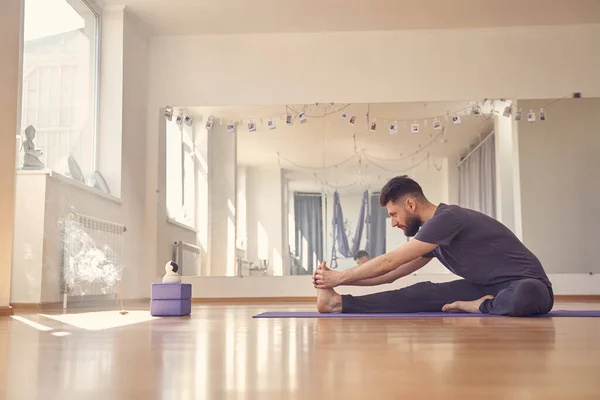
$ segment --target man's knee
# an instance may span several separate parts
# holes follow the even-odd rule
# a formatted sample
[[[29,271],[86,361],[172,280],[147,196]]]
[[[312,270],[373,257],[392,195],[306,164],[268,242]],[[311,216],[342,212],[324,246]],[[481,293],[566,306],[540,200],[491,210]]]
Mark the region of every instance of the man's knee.
[[[520,316],[520,317],[546,313],[550,311],[552,301],[551,300],[549,291],[545,284],[538,280],[534,279],[525,279],[514,283],[514,289],[508,312],[508,315],[516,316]]]

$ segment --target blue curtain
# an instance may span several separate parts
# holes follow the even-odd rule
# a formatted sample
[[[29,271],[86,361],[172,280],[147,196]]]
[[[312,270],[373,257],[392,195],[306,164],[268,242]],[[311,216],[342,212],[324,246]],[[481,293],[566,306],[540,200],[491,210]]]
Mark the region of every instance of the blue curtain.
[[[318,193],[300,193],[296,192],[294,196],[295,239],[295,256],[300,265],[307,267],[306,273],[312,274],[314,270],[323,260],[323,223],[322,196]],[[306,253],[308,255],[307,259],[304,259]]]
[[[381,207],[379,203],[379,193],[373,193],[370,197],[370,217],[368,223],[368,236],[366,249],[372,259],[373,258],[383,254],[386,252],[386,228],[387,210],[385,207]]]

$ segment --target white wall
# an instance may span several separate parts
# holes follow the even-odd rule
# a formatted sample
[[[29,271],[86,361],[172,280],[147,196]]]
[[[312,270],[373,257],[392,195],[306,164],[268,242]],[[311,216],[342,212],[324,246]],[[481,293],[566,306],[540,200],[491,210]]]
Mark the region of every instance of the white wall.
[[[62,272],[60,219],[72,211],[104,220],[124,224],[127,228],[123,241],[123,264],[122,281],[123,297],[128,298],[136,298],[141,296],[138,290],[138,247],[134,247],[136,242],[143,233],[139,227],[128,225],[124,214],[125,204],[116,199],[111,200],[105,197],[97,195],[89,189],[66,178],[49,177],[46,182],[46,197],[44,217],[44,232],[42,278],[41,299],[42,303],[62,302],[61,287],[61,272]],[[25,245],[27,241],[15,242],[15,247]],[[15,270],[19,268],[19,260],[14,259]],[[21,220],[17,219],[16,224],[21,225]],[[20,192],[27,197],[27,193]]]
[[[519,153],[518,149],[519,137],[519,123],[515,121],[514,116],[506,117],[499,115],[494,117],[494,128],[495,134],[493,139],[488,140],[495,140],[496,180],[496,218],[510,229],[520,238],[522,237],[520,212],[519,170]],[[517,111],[518,104],[514,101],[513,110]]]
[[[124,51],[126,45],[125,40],[125,12],[120,8],[106,10],[102,13],[101,46],[100,68],[101,78],[99,88],[99,96],[100,102],[99,106],[97,148],[97,168],[103,175],[113,195],[120,198],[122,187],[122,164],[124,152],[122,147],[118,145],[123,141],[124,94],[125,56],[130,61],[137,61],[130,58]],[[144,47],[139,50],[128,45],[129,49],[135,52],[141,51]],[[143,70],[141,75],[147,74],[147,68]],[[129,74],[128,77],[137,80],[135,76]],[[144,85],[141,89],[148,87]],[[130,30],[128,36],[131,36]]]
[[[242,250],[241,257],[246,258],[247,240],[247,214],[246,175],[247,168],[243,166],[237,166],[237,182],[236,191],[237,195],[236,218],[236,247],[240,250]]]
[[[18,108],[20,97],[22,38],[23,4],[22,0],[11,0],[3,2],[0,16],[0,53],[2,60],[0,64],[0,186],[0,217],[3,222],[0,226],[0,308],[7,307],[9,303],[11,288],[11,273],[13,238],[15,178],[15,161],[16,135],[18,131],[18,123],[20,114]]]
[[[208,219],[208,266],[210,276],[232,276],[236,273],[235,264],[235,244],[236,196],[236,180],[237,170],[236,135],[227,131],[226,126],[215,123],[208,136],[208,208],[209,212]]]
[[[61,281],[62,265],[60,220],[71,211],[112,222],[123,223],[123,205],[120,200],[111,196],[98,194],[95,189],[90,188],[69,178],[40,171],[34,172],[21,172],[17,175],[16,196],[13,268],[11,301],[15,303],[45,303],[62,301],[61,292]],[[135,275],[137,268],[135,257],[128,248],[135,239],[127,231],[124,237],[123,248],[123,293],[126,298],[138,298],[136,280],[129,278]]]
[[[18,174],[16,178],[15,199],[15,218],[13,256],[13,269],[11,277],[11,303],[41,303],[42,271],[41,265],[44,261],[43,246],[44,233],[46,174],[40,173],[23,173]]]
[[[168,104],[196,106],[215,105],[241,105],[296,104],[331,101],[343,103],[438,101],[448,101],[493,98],[549,98],[562,97],[574,91],[583,91],[586,96],[600,96],[600,82],[596,77],[596,66],[600,60],[596,45],[600,37],[600,24],[589,25],[404,31],[227,35],[172,37],[154,37],[151,46],[151,69],[152,85],[148,105],[153,120],[159,107]],[[273,53],[276,49],[278,62],[273,62]],[[443,60],[442,65],[431,60]]]
[[[283,203],[282,192],[283,183],[282,169],[276,168],[248,167],[246,171],[246,203],[247,249],[246,258],[250,261],[258,263],[260,259],[268,259],[270,265],[268,269],[269,275],[281,276],[283,272],[283,245],[284,241],[283,228]]]
[[[289,243],[290,239],[289,234],[290,222],[288,217],[289,205],[289,199],[290,195],[289,190],[289,182],[284,175],[282,170],[281,200],[282,224],[281,228],[282,236],[282,275],[289,275],[291,267],[290,248]]]
[[[143,178],[146,170],[146,154],[147,126],[145,122],[145,116],[146,108],[143,100],[147,98],[149,85],[148,66],[149,42],[143,29],[134,17],[126,10],[124,14],[123,43],[123,103],[121,179],[122,220],[128,229],[128,238],[125,253],[125,258],[129,267],[123,274],[123,290],[130,290],[129,298],[149,297],[150,291],[150,284],[153,278],[152,268],[146,263],[145,256],[147,252],[146,221],[144,210],[147,202],[145,182]]]
[[[149,247],[149,237],[155,233],[149,233],[145,211],[148,199],[145,179],[147,151],[146,138],[146,104],[148,84],[148,40],[134,17],[125,10],[116,8],[107,11],[107,18],[113,28],[121,23],[116,36],[111,36],[111,40],[122,41],[122,47],[113,43],[103,43],[107,50],[119,53],[111,56],[114,62],[122,61],[120,66],[111,65],[111,69],[122,70],[122,79],[108,73],[102,85],[107,91],[102,91],[107,102],[122,103],[122,111],[111,115],[111,134],[100,128],[100,135],[109,135],[100,138],[100,165],[111,163],[120,166],[116,189],[120,189],[120,199],[110,199],[75,183],[52,178],[48,179],[45,217],[45,235],[48,240],[44,243],[42,281],[40,300],[44,302],[60,301],[60,276],[57,223],[67,209],[126,225],[127,229],[124,241],[124,269],[122,277],[123,297],[128,298],[149,298],[151,281],[156,277],[155,269],[150,266],[157,264],[156,254],[149,254],[148,248],[156,247],[156,241]],[[14,267],[19,268],[20,259],[14,259]],[[15,247],[22,246],[24,242],[15,242]],[[111,112],[112,108],[108,107],[101,112]],[[106,120],[101,113],[100,123]],[[38,301],[36,296],[28,300]],[[17,218],[16,225],[23,223]],[[38,252],[34,257],[41,257]],[[122,32],[122,38],[117,34]]]
[[[227,35],[153,38],[150,47],[150,79],[153,83],[148,96],[148,157],[156,157],[159,147],[157,122],[160,108],[168,104],[196,106],[234,105],[296,104],[330,101],[341,103],[447,101],[492,98],[558,98],[579,90],[588,96],[600,96],[600,83],[595,72],[600,59],[596,44],[600,39],[600,24],[588,25],[471,29],[297,34]],[[155,195],[158,166],[149,165],[147,195],[149,202],[156,203]],[[302,286],[304,277],[288,277]],[[156,215],[156,205],[149,205],[148,214]],[[278,51],[278,63],[273,62],[272,51]],[[198,285],[204,290],[203,280],[196,280]],[[444,60],[443,66],[430,60]],[[221,294],[231,293],[223,286]],[[229,279],[217,282],[229,285]],[[265,293],[274,293],[259,285]],[[494,71],[493,80],[488,71]]]
[[[245,277],[241,279],[233,277],[220,277],[194,278],[184,277],[182,281],[192,283],[193,298],[248,298],[281,297],[309,297],[316,296],[316,291],[312,285],[310,277],[302,276],[284,276],[282,277]],[[548,274],[553,284],[554,293],[558,295],[577,295],[598,294],[598,287],[600,287],[600,275],[587,276],[583,280],[580,274]],[[440,282],[445,282],[457,279],[455,275],[450,273],[438,274],[421,274],[417,273],[403,278],[392,284],[388,284],[375,287],[343,287],[336,289],[341,293],[359,295],[401,288],[423,281]]]
[[[546,107],[547,121],[529,124],[525,121],[519,122],[519,143],[523,240],[540,259],[549,273],[600,273],[597,257],[598,239],[598,223],[600,219],[600,180],[598,176],[600,169],[600,158],[597,153],[600,148],[600,135],[597,130],[600,125],[600,99],[563,100]],[[531,109],[537,111],[546,102],[536,101],[520,101],[519,105],[525,113]]]

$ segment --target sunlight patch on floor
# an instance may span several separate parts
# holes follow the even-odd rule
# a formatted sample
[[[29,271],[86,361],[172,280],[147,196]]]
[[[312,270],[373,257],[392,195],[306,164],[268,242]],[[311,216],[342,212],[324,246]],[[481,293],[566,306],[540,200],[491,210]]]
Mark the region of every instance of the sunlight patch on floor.
[[[53,328],[43,325],[25,318],[20,316],[13,315],[12,318],[28,325],[32,327],[41,331],[51,331]]]
[[[77,313],[71,314],[53,315],[39,314],[43,317],[48,318],[86,330],[92,330],[94,331],[115,328],[150,321],[158,318],[152,317],[148,311],[129,311],[127,315],[122,315],[117,311],[102,311],[100,312]]]

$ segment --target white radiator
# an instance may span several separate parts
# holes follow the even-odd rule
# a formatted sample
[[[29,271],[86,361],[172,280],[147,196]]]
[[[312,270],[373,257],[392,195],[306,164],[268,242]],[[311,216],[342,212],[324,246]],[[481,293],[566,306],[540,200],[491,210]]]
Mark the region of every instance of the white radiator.
[[[70,213],[61,219],[62,237],[62,258],[63,308],[67,307],[67,296],[112,295],[116,298],[122,265],[123,235],[127,228],[123,225],[76,213]]]
[[[200,259],[201,249],[197,246],[181,241],[175,241],[173,247],[173,259],[179,267],[179,274],[182,276],[200,276],[201,266]]]

